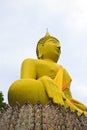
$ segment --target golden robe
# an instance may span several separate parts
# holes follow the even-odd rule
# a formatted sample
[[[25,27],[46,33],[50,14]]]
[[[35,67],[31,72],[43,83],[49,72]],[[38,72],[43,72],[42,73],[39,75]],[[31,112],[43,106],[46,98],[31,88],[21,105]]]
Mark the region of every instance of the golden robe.
[[[70,107],[71,110],[73,111],[77,110],[78,112],[78,114],[80,114],[84,113],[86,117],[87,115],[87,106],[86,106],[78,101],[72,98],[71,92],[70,89],[70,84],[72,79],[71,78],[65,69],[61,66],[60,66],[59,70],[54,80],[57,85],[54,85],[53,82],[49,82],[49,80],[47,83],[47,79],[44,83],[46,84],[44,85],[49,98],[53,98],[52,99],[54,103],[63,105],[65,108]]]

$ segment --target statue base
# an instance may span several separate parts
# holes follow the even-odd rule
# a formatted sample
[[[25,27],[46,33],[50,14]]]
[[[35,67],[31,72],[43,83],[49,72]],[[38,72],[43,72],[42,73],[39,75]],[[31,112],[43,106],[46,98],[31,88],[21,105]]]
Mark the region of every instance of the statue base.
[[[82,114],[79,116],[78,117],[77,111],[73,112],[71,112],[70,108],[64,109],[63,106],[57,104],[57,105],[50,103],[47,105],[43,105],[40,103],[38,103],[34,105],[32,105],[28,103],[27,102],[24,106],[20,107],[21,106],[17,103],[15,107],[10,107],[4,112],[0,114],[0,130],[87,130],[87,116],[86,118],[84,114]]]

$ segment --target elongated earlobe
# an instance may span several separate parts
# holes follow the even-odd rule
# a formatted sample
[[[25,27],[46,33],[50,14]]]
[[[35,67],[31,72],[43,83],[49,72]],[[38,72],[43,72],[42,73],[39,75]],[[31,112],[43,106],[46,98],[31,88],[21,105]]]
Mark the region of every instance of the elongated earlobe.
[[[43,59],[43,55],[41,51],[38,51],[38,59]]]

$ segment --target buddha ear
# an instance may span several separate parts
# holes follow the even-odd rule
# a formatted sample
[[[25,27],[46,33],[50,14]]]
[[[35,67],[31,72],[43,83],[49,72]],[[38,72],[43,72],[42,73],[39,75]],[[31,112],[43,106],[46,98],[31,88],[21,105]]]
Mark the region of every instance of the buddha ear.
[[[38,57],[39,59],[43,59],[43,54],[40,52]]]
[[[41,45],[39,45],[37,51],[37,55],[39,59],[43,59],[43,46]]]

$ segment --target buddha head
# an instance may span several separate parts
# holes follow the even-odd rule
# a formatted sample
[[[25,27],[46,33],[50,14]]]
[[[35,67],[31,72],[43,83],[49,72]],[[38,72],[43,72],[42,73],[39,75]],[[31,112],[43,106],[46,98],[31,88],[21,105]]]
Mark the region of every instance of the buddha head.
[[[61,52],[61,48],[59,40],[52,36],[47,32],[45,36],[43,37],[38,41],[36,51],[38,59],[49,59],[55,62],[57,62],[58,58],[59,59]]]

